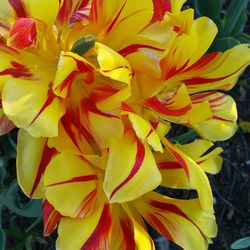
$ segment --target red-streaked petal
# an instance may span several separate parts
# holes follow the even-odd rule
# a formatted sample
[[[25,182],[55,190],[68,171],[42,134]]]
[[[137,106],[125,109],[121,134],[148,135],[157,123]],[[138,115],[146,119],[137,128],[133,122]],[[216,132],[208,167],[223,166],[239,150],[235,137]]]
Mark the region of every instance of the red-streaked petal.
[[[182,200],[173,199],[153,192],[150,192],[140,200],[136,201],[136,207],[150,225],[159,232],[172,241],[178,244],[183,248],[188,250],[199,249],[207,250],[208,243],[211,243],[211,237],[216,237],[217,229],[214,216],[213,211],[205,211],[200,207],[198,199]]]
[[[215,141],[221,140],[225,140],[231,137],[236,131],[238,127],[236,123],[238,115],[237,114],[237,109],[235,101],[229,96],[223,93],[215,92],[203,92],[205,93],[191,95],[192,103],[197,104],[204,102],[208,102],[212,114],[211,118],[191,125],[203,138]]]
[[[18,49],[24,49],[29,47],[35,43],[37,34],[36,25],[35,20],[34,20],[30,18],[21,18],[13,25],[9,33],[8,39],[7,42],[9,45],[14,47]]]
[[[4,113],[2,108],[0,108],[0,135],[2,135],[6,134],[11,131],[11,130],[15,128],[15,126],[8,118]]]
[[[102,207],[99,208],[97,212],[89,216],[82,219],[74,219],[67,217],[61,219],[58,230],[58,234],[59,236],[56,243],[57,247],[61,249],[79,249],[83,250],[98,249],[106,250],[110,249],[110,240],[112,224],[111,212],[109,204],[105,203]]]
[[[163,20],[164,16],[167,11],[170,12],[171,12],[171,0],[153,0],[154,8],[154,14],[151,20],[151,23],[155,23],[154,22]]]
[[[153,189],[157,187],[161,181],[161,178],[151,151],[149,147],[146,143],[143,143],[137,138],[132,130],[130,130],[124,134],[122,138],[113,142],[110,147],[109,155],[109,159],[107,165],[104,183],[103,187],[106,194],[110,201],[111,202],[123,202],[127,201],[132,200]],[[150,179],[150,182],[146,181]]]
[[[43,203],[43,223],[44,227],[43,234],[44,236],[48,236],[51,234],[52,234],[56,227],[62,217],[60,213],[57,211],[55,209],[47,200],[44,200]]]
[[[44,194],[42,179],[45,170],[49,162],[56,152],[55,149],[48,148],[46,144],[48,139],[44,138],[35,138],[33,137],[23,129],[20,129],[18,134],[17,153],[17,175],[19,183],[24,193],[28,196],[34,198],[42,198]]]

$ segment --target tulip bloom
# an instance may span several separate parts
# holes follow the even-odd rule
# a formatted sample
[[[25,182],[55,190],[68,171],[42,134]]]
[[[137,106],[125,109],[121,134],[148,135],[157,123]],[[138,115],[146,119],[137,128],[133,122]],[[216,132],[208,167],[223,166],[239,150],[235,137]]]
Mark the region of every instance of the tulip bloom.
[[[206,53],[217,32],[215,24],[205,16],[194,20],[193,10],[180,11],[185,0],[145,0],[141,1],[127,0],[83,0],[1,0],[0,21],[0,84],[1,100],[0,133],[4,134],[16,126],[20,128],[17,149],[17,173],[20,186],[28,197],[44,199],[44,235],[50,235],[59,222],[57,245],[59,249],[154,249],[154,245],[147,232],[144,221],[167,238],[185,249],[206,249],[217,231],[213,211],[213,198],[206,172],[214,174],[221,168],[220,147],[206,154],[213,144],[209,141],[224,140],[232,136],[236,129],[237,110],[233,99],[220,91],[232,88],[250,60],[248,45],[240,45],[224,52]],[[203,138],[187,145],[173,144],[165,137],[171,128],[171,122],[193,128]],[[190,200],[178,200],[153,192],[158,186],[196,190],[198,197]]]
[[[152,157],[151,162],[142,160],[143,144],[137,141],[132,131],[128,131],[121,140],[119,146],[115,141],[109,151],[103,151],[101,156],[81,154],[85,144],[78,140],[79,150],[75,146],[74,141],[64,136],[46,139],[33,137],[23,130],[19,130],[19,138],[24,144],[18,147],[18,178],[24,192],[31,196],[44,199],[43,207],[44,219],[44,235],[51,234],[59,222],[57,246],[60,249],[90,249],[154,249],[154,244],[148,233],[143,219],[156,230],[172,241],[187,249],[207,249],[208,245],[216,234],[217,230],[212,207],[212,195],[207,178],[203,171],[215,173],[220,169],[222,161],[218,154],[222,151],[219,147],[208,154],[204,154],[213,144],[205,140],[199,140],[189,145],[174,145],[166,140],[165,154],[157,153],[154,156],[158,163],[154,167],[154,161]],[[177,189],[181,188],[198,190],[198,197],[190,200],[180,200],[171,198],[152,191],[157,185],[157,167],[162,174],[163,180],[160,185]],[[42,155],[39,161],[31,161],[26,155],[31,153],[35,160]],[[67,142],[67,146],[61,152],[57,151],[63,142]],[[134,166],[132,171],[128,168],[129,162]],[[134,172],[138,166],[139,172]],[[125,176],[126,172],[130,175]]]

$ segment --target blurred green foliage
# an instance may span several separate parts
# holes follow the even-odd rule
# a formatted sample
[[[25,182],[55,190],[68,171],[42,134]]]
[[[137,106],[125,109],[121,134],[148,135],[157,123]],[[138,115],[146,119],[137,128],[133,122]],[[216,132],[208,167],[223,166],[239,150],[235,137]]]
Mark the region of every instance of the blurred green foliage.
[[[224,51],[241,43],[250,43],[250,35],[244,32],[244,28],[248,19],[247,12],[247,7],[250,0],[233,0],[229,1],[229,5],[227,9],[224,10],[222,7],[222,0],[194,0],[195,9],[198,16],[206,16],[212,19],[216,24],[218,28],[218,33],[211,47],[210,46],[210,51]]]

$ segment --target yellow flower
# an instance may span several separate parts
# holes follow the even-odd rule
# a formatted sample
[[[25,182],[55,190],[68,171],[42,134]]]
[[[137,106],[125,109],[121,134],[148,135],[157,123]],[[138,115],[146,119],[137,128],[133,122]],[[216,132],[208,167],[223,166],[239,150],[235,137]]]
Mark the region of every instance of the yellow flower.
[[[156,153],[157,167],[151,156],[146,156],[149,152],[147,146],[136,138],[133,131],[127,131],[119,143],[114,142],[109,151],[104,150],[101,156],[82,154],[80,150],[87,144],[78,140],[79,149],[75,148],[74,136],[70,139],[65,136],[47,139],[31,137],[25,130],[19,130],[19,137],[24,144],[18,147],[18,176],[20,184],[25,193],[34,197],[45,199],[43,207],[44,219],[44,234],[48,235],[53,232],[59,222],[57,248],[62,249],[154,249],[154,245],[148,233],[143,218],[156,230],[185,249],[207,249],[210,238],[215,237],[217,231],[212,206],[212,195],[207,178],[203,171],[214,173],[218,171],[221,165],[221,159],[218,155],[222,150],[218,148],[206,155],[203,154],[214,144],[204,140],[199,140],[190,145],[173,145],[164,139],[166,146],[164,154]],[[191,189],[197,190],[199,197],[189,200],[178,200],[151,191],[159,185],[158,178],[158,167],[163,176],[162,186]],[[51,147],[57,144],[60,148],[58,141],[68,144],[61,152]],[[42,155],[39,161],[33,161],[26,156],[30,154],[36,159]]]

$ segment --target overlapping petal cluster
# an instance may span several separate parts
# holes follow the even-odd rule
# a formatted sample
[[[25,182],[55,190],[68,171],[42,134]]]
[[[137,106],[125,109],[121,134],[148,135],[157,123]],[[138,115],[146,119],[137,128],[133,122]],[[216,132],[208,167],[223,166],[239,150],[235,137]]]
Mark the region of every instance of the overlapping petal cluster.
[[[181,10],[184,0],[15,0],[0,0],[0,48],[1,134],[7,133],[15,127],[19,128],[17,151],[17,173],[20,186],[30,198],[43,198],[44,235],[49,235],[58,227],[57,247],[62,250],[95,249],[155,249],[154,244],[147,231],[146,223],[170,240],[189,250],[205,250],[217,232],[213,208],[213,198],[206,172],[214,174],[220,170],[222,160],[220,155],[222,148],[213,148],[213,141],[229,139],[236,130],[237,111],[235,101],[224,92],[232,88],[240,75],[250,62],[250,50],[247,45],[239,45],[225,52],[206,53],[218,31],[215,24],[205,16],[194,20],[194,9]],[[178,124],[195,130],[203,138],[184,145],[171,143],[166,137],[171,128],[171,124]],[[189,189],[197,191],[197,197],[187,200],[168,197],[154,191],[159,186],[175,189]]]

